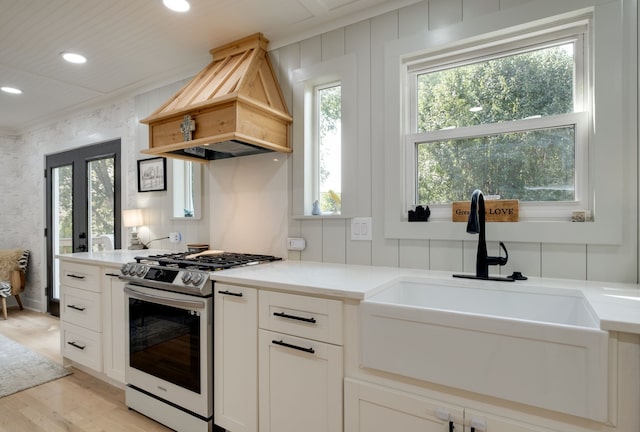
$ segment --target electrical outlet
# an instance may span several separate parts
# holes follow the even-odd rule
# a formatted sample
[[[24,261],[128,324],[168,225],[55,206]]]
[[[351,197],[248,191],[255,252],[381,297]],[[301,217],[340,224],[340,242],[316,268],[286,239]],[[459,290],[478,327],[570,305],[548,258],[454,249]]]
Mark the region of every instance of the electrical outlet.
[[[181,240],[182,239],[181,234],[180,232],[172,232],[170,233],[169,234],[169,241],[172,243],[179,243]]]
[[[287,246],[288,250],[296,251],[300,251],[305,249],[306,245],[306,242],[304,238],[288,238],[287,241]]]

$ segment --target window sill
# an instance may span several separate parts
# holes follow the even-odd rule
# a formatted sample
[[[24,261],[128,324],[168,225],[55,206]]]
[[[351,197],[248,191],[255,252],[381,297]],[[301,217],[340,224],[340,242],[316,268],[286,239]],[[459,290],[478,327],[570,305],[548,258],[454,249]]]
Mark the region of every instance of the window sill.
[[[323,214],[319,215],[296,215],[292,216],[292,219],[297,220],[302,220],[323,219],[351,219],[353,216],[341,214],[335,215],[337,214]]]
[[[622,244],[622,234],[621,223],[615,224],[607,224],[595,221],[582,222],[560,221],[521,221],[517,222],[486,222],[486,233],[488,241],[507,241],[541,243],[588,244]],[[441,221],[415,222],[396,221],[385,224],[385,238],[403,239],[458,240],[469,240],[474,238],[466,232],[466,223],[461,222]]]

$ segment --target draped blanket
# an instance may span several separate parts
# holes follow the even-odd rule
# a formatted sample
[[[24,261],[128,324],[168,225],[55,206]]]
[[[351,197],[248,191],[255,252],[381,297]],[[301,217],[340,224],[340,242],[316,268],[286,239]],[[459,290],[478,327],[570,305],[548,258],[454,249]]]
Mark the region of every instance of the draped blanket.
[[[0,297],[7,297],[13,294],[12,293],[10,278],[11,271],[16,270],[26,271],[28,264],[30,254],[29,250],[16,249],[14,250],[8,250],[0,251]]]

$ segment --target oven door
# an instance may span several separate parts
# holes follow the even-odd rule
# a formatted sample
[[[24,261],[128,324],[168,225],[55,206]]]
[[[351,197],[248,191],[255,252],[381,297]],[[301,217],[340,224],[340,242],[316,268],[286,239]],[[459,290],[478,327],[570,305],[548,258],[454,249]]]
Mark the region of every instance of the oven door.
[[[124,287],[126,307],[125,313],[128,330],[125,334],[126,360],[125,376],[127,384],[142,390],[201,416],[208,418],[212,416],[213,397],[212,378],[212,298],[197,297],[129,284]]]

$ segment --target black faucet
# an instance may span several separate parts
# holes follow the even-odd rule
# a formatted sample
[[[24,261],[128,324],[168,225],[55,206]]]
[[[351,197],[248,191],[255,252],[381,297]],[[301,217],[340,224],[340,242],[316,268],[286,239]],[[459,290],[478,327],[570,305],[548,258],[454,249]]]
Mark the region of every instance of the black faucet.
[[[486,243],[485,224],[486,218],[484,196],[480,190],[476,190],[472,193],[470,211],[467,226],[467,232],[471,234],[479,234],[476,262],[476,272],[475,276],[471,275],[457,274],[452,275],[455,277],[506,281],[513,281],[513,278],[489,277],[489,266],[493,265],[504,266],[508,260],[508,253],[506,247],[503,242],[498,243],[505,253],[505,257],[500,257],[488,256]]]

